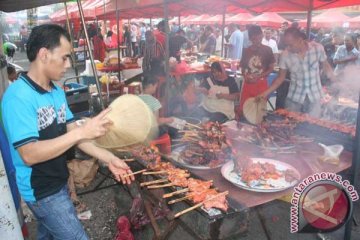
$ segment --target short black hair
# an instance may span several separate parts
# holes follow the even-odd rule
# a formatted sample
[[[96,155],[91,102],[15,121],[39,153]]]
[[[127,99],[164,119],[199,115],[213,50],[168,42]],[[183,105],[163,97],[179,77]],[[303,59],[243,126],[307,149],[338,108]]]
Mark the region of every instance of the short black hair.
[[[60,44],[60,40],[62,36],[66,38],[70,43],[70,37],[68,33],[65,29],[58,25],[52,24],[46,24],[37,26],[32,29],[31,33],[27,42],[26,52],[29,61],[32,62],[36,59],[38,53],[41,48],[45,48],[51,50],[61,45]]]
[[[163,31],[164,33],[165,29],[165,20],[161,20],[157,25],[158,30]]]
[[[185,34],[185,31],[183,29],[179,28],[179,30],[175,33],[181,34]]]
[[[107,33],[107,37],[111,37],[113,34],[113,33],[110,29]]]
[[[261,35],[262,34],[262,30],[260,26],[256,25],[251,25],[248,30],[248,34],[249,38],[251,38],[255,36]]]
[[[144,74],[142,80],[142,85],[143,89],[147,88],[150,85],[154,85],[158,82],[156,78],[153,74],[147,73],[149,74]]]
[[[213,62],[211,65],[211,69],[214,70],[219,71],[217,72],[222,72],[223,70],[223,69],[220,64],[220,62]]]
[[[290,27],[295,28],[299,28],[299,23],[295,21],[291,23]]]
[[[10,65],[8,65],[7,68],[7,74],[9,75],[15,73],[16,73],[16,71],[15,67],[14,67]]]
[[[359,37],[355,34],[351,33],[347,33],[346,32],[345,37],[347,36],[350,37],[351,41],[352,39],[353,44],[355,44],[356,46],[357,41],[357,37]]]
[[[289,27],[291,28],[286,29],[284,33],[284,36],[289,35],[293,36],[295,38],[300,38],[304,40],[308,39],[307,38],[306,34],[303,32],[298,28],[294,27]]]
[[[205,31],[208,31],[213,32],[213,28],[211,26],[207,25],[205,28]]]

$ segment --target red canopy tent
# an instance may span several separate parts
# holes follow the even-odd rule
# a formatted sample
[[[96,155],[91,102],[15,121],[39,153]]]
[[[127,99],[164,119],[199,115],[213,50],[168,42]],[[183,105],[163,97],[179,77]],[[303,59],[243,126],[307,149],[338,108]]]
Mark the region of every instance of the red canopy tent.
[[[312,27],[319,28],[323,28],[342,27],[344,23],[348,22],[351,18],[347,16],[340,11],[342,10],[336,9],[330,9],[312,18]],[[299,22],[299,26],[305,27],[307,23],[307,20],[303,20]]]
[[[91,20],[96,19],[96,13],[95,11],[96,7],[103,7],[104,9],[104,0],[89,0],[83,3],[83,8],[85,20]],[[73,11],[68,15],[70,15],[70,19],[79,19],[80,17],[79,11]]]
[[[201,15],[191,19],[186,20],[182,23],[187,24],[207,24],[207,22],[211,17],[210,15],[204,14],[205,15]]]
[[[222,24],[223,19],[223,15],[216,15],[214,16],[213,16],[208,19],[203,21],[205,25],[206,24]],[[231,16],[229,15],[225,15],[225,19],[226,23],[227,21]]]
[[[282,12],[285,11],[307,11],[311,9],[324,9],[355,5],[360,4],[360,0],[315,0],[311,1],[307,0],[238,0],[223,0],[219,1],[211,0],[207,0],[207,4],[203,5],[204,1],[199,1],[203,3],[197,4],[198,1],[181,1],[182,2],[186,2],[187,8],[191,8],[193,3],[196,7],[200,6],[199,11],[204,13],[209,10],[209,13],[215,13],[216,14],[223,13],[224,8],[209,9],[215,5],[227,5],[226,10],[227,13],[235,13],[239,8],[258,13],[272,11]],[[65,0],[31,0],[33,1],[25,0],[0,0],[0,11],[9,12],[17,11],[25,9],[28,9],[55,3],[65,2]],[[163,1],[151,0],[126,0],[128,1],[118,0],[121,6],[123,2],[133,2],[133,7],[144,6],[150,3],[157,2],[157,4],[163,4]],[[175,0],[168,0],[169,4],[180,2]],[[113,2],[116,0],[105,0],[108,2]],[[182,14],[174,14],[173,16],[184,15]],[[179,10],[178,13],[182,13]]]
[[[289,20],[287,20],[276,13],[271,12],[267,12],[262,14],[247,20],[245,20],[243,21],[249,23],[253,24],[257,24],[261,26],[272,27],[280,27],[282,23],[287,21]]]
[[[95,8],[102,5],[103,7],[103,0],[88,0],[83,3],[83,8],[85,20],[92,20],[96,19]],[[54,22],[65,22],[66,20],[66,13],[65,9],[61,9],[50,16],[50,19]],[[77,4],[72,4],[74,5],[68,5],[68,12],[70,20],[80,19],[79,10]]]
[[[246,23],[247,20],[253,18],[254,16],[249,13],[241,13],[237,14],[227,19],[226,20],[227,23],[231,23],[242,24]]]
[[[61,9],[51,15],[50,16],[51,21],[54,22],[65,22],[66,20],[66,12],[64,7],[63,9]],[[76,3],[74,4],[68,5],[67,9],[68,11],[69,16],[72,11],[78,11],[78,8]]]
[[[352,28],[360,28],[360,16],[354,18],[352,18],[348,20],[349,24],[349,27]]]
[[[187,20],[190,19],[197,17],[197,16],[190,15],[188,16],[181,16],[180,19],[180,23],[182,23]],[[179,17],[175,17],[172,19],[168,21],[171,23],[178,23],[179,21]]]

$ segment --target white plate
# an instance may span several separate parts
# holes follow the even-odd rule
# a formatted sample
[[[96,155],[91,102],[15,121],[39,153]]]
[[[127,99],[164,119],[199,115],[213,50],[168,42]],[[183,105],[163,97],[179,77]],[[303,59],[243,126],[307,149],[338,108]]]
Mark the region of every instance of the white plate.
[[[291,182],[286,182],[284,176],[276,180],[270,180],[272,185],[275,185],[275,187],[266,188],[262,186],[256,186],[252,187],[248,186],[245,182],[241,180],[241,176],[233,172],[234,165],[233,161],[223,164],[221,171],[223,177],[235,185],[243,189],[256,192],[275,192],[282,191],[289,188],[294,186],[299,180],[295,180]],[[297,174],[297,179],[300,179],[300,175],[298,171],[294,167],[290,165],[276,160],[264,158],[252,158],[254,163],[260,162],[258,163],[269,163],[274,164],[277,170],[281,171],[285,171],[289,169],[293,171]]]
[[[219,168],[223,166],[226,162],[223,163],[218,165],[219,166],[212,167],[200,165],[192,165],[183,161],[180,157],[181,152],[185,149],[185,146],[181,147],[180,147],[172,151],[171,156],[172,159],[177,162],[181,165],[188,168],[192,169],[201,170],[206,170]]]

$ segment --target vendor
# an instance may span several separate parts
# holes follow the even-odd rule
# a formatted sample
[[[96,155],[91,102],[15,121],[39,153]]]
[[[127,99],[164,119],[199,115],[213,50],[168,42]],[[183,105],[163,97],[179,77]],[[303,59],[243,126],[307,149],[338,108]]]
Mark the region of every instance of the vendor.
[[[280,69],[278,77],[273,82],[269,88],[259,95],[259,97],[266,97],[280,86],[285,80],[287,71],[290,72],[291,79],[286,101],[285,105],[287,109],[291,111],[308,113],[314,117],[320,117],[321,109],[321,101],[323,94],[320,78],[320,68],[322,68],[330,80],[334,81],[335,79],[332,69],[327,60],[323,45],[313,42],[308,42],[305,34],[297,28],[289,28],[284,32],[285,41],[288,47],[282,53],[279,60],[279,65]]]
[[[239,94],[239,88],[234,78],[227,75],[225,70],[223,66],[220,62],[214,62],[211,66],[211,75],[202,82],[200,86],[196,91],[205,95],[199,108],[195,109],[191,115],[199,119],[206,118],[211,121],[218,121],[222,123],[234,118],[235,117],[234,106],[234,101],[238,98]]]
[[[246,100],[252,97],[255,97],[267,89],[267,79],[268,75],[272,72],[274,68],[275,60],[274,55],[271,48],[262,44],[263,36],[262,30],[260,26],[255,25],[251,25],[248,30],[249,39],[253,43],[250,47],[245,49],[242,58],[241,65],[242,73],[244,77],[244,81],[240,99],[240,103],[237,109],[237,116],[239,119],[242,115],[243,106]]]
[[[9,86],[3,97],[2,104],[2,114],[4,126],[10,145],[11,156],[16,170],[16,182],[21,195],[37,219],[38,231],[38,239],[89,239],[82,225],[77,216],[76,211],[69,196],[67,182],[69,175],[66,160],[66,151],[75,145],[86,153],[106,163],[116,180],[129,184],[135,179],[127,175],[133,173],[126,163],[107,150],[98,147],[93,144],[92,140],[104,135],[112,121],[107,119],[106,115],[111,109],[105,110],[95,117],[86,121],[83,125],[79,126],[75,123],[74,118],[66,102],[65,93],[52,81],[59,82],[70,65],[70,58],[71,48],[70,37],[66,30],[57,25],[48,24],[34,27],[27,42],[27,56],[30,62],[28,74],[22,74],[19,79]]]

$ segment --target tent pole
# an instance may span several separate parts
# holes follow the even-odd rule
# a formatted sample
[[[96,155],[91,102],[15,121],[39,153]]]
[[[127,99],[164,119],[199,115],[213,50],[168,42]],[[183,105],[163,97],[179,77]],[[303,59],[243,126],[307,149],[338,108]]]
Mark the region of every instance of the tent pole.
[[[116,13],[117,29],[117,48],[118,64],[118,77],[121,81],[122,80],[121,77],[120,70],[121,72],[120,67],[120,32],[119,27],[120,29],[119,22],[119,15],[118,4],[118,0],[116,0]]]
[[[105,16],[106,12],[106,2],[107,1],[103,0],[103,11],[104,19],[103,19],[105,23],[105,28],[107,33],[106,22],[106,14]]]
[[[181,15],[179,13],[178,20],[178,26],[180,27],[181,22],[180,17],[181,19]]]
[[[311,27],[312,18],[313,6],[314,0],[309,0],[309,5],[310,7],[307,13],[307,26],[306,33],[308,37],[308,39],[310,39],[310,35]]]
[[[169,33],[168,14],[168,5],[167,0],[164,0],[164,12],[165,30],[165,59],[165,72],[166,86],[165,99],[168,100],[167,98],[169,91],[169,84],[168,84],[170,81],[169,62]],[[165,109],[165,113],[167,114],[168,113],[168,109]],[[168,107],[168,104],[166,104],[166,107]]]
[[[357,185],[358,175],[358,170],[360,166],[360,109],[358,109],[357,116],[356,132],[353,147],[352,163],[351,170],[350,179],[349,179],[352,186],[356,186]],[[351,238],[351,233],[353,217],[354,212],[352,211],[351,211],[348,222],[346,223],[345,228],[344,239],[346,240],[350,240]],[[360,93],[359,95],[359,104],[360,102]]]
[[[222,29],[221,33],[222,31],[221,44],[221,57],[224,56],[224,39],[225,35],[224,37],[225,21],[226,11],[226,7],[224,6],[223,14],[222,19]]]
[[[73,46],[74,41],[73,34],[72,34],[70,22],[68,13],[67,4],[68,3],[64,2],[66,15],[66,22],[68,30],[70,36],[71,44],[71,55],[74,71],[75,69],[75,74],[77,83],[79,83],[79,74],[76,63],[76,59],[75,52]]]
[[[100,101],[101,108],[104,109],[104,104],[103,99],[101,93],[101,87],[99,81],[95,64],[89,36],[86,27],[86,22],[85,24],[84,14],[82,6],[81,0],[77,0],[77,2],[81,19],[81,20],[83,27],[86,40],[86,43],[89,50],[89,55],[93,72],[95,79],[96,86],[100,97],[99,99]]]

